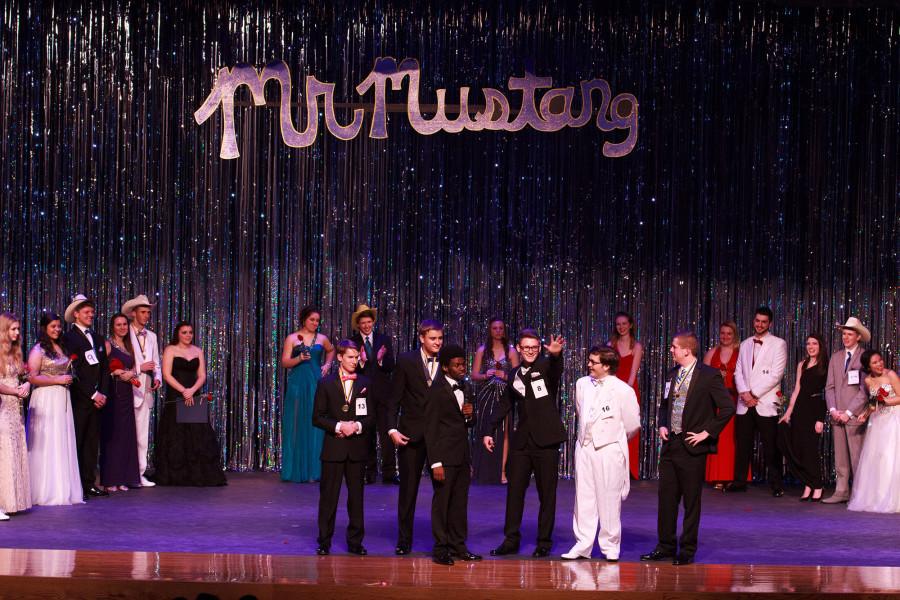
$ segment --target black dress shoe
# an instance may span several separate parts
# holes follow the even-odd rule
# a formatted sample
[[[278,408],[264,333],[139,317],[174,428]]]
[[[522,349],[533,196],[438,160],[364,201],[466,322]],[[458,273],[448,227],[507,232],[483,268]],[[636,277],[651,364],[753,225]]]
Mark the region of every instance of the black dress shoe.
[[[86,495],[92,497],[102,497],[109,496],[109,493],[107,491],[94,487],[92,487],[87,490]]]
[[[377,476],[375,472],[371,472],[366,474],[365,481],[366,484],[375,484],[377,480]]]
[[[328,547],[324,545],[319,545],[316,550],[316,554],[320,556],[324,556],[329,555],[330,551]]]
[[[747,485],[733,482],[727,484],[724,488],[724,492],[747,492]]]
[[[450,566],[454,565],[454,562],[448,553],[435,554],[432,559],[435,564]]]
[[[542,547],[538,547],[532,552],[532,557],[537,558],[543,558],[549,556],[550,552],[550,548]]]
[[[620,559],[616,559],[606,558],[606,562],[611,563],[618,563]]]
[[[400,481],[399,475],[395,475],[391,477],[386,477],[381,481],[385,484],[388,484],[399,485]]]
[[[690,564],[694,562],[694,557],[684,554],[680,554],[673,560],[672,564],[676,566],[685,565]]]
[[[481,561],[483,557],[480,555],[475,554],[468,551],[461,553],[453,553],[450,557],[463,561]]]
[[[361,545],[348,546],[348,553],[355,554],[361,556],[366,556],[367,552],[366,548]]]
[[[401,556],[408,555],[411,551],[411,549],[408,545],[398,544],[395,549],[395,555]]]
[[[772,488],[772,496],[775,497],[782,497],[784,496],[784,492],[783,488],[779,487],[774,487],[776,488]]]
[[[517,554],[519,550],[518,546],[514,546],[504,543],[496,548],[491,550],[490,553],[491,556],[500,556],[513,554]]]
[[[660,561],[669,559],[674,558],[673,555],[662,552],[658,550],[654,550],[649,553],[641,555],[640,558],[641,561]]]

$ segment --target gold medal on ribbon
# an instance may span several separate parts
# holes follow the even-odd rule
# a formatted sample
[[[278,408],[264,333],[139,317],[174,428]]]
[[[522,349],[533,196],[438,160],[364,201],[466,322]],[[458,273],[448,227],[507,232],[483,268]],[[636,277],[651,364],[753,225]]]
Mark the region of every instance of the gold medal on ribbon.
[[[349,406],[348,404],[344,404],[341,409],[342,411],[342,412],[346,413],[349,412]]]

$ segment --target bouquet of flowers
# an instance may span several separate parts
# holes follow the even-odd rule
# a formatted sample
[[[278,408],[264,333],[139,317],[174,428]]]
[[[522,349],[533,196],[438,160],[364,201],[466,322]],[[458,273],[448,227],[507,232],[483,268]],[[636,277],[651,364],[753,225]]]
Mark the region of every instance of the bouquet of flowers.
[[[873,411],[877,409],[879,402],[883,403],[888,396],[888,393],[882,386],[877,389],[870,392],[868,400],[868,405]]]
[[[126,370],[122,361],[117,358],[112,358],[109,362],[109,369],[110,373],[120,370]],[[132,377],[130,380],[131,385],[135,387],[141,387],[141,383],[137,377]]]

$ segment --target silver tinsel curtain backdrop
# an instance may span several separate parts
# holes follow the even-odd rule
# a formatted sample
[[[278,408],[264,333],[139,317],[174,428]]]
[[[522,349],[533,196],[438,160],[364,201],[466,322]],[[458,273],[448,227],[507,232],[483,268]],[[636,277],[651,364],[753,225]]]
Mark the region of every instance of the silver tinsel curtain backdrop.
[[[642,477],[656,475],[655,413],[674,331],[694,327],[707,347],[723,319],[735,318],[747,337],[756,304],[771,304],[776,314],[773,331],[789,341],[792,373],[807,333],[820,330],[837,347],[834,323],[858,315],[873,331],[872,345],[889,349],[896,365],[900,103],[900,10],[888,8],[810,8],[809,3],[689,2],[538,3],[333,2],[277,3],[132,2],[123,0],[92,3],[11,1],[2,6],[0,156],[3,232],[0,248],[0,306],[22,316],[31,345],[42,309],[62,310],[76,291],[96,297],[101,328],[126,299],[141,292],[159,296],[152,326],[167,340],[176,320],[191,319],[206,354],[225,466],[235,470],[279,468],[280,406],[285,374],[277,365],[280,345],[306,303],[322,307],[323,332],[335,339],[348,333],[350,312],[359,301],[379,307],[380,323],[402,351],[413,346],[416,321],[431,316],[447,322],[447,339],[463,343],[472,356],[494,314],[509,320],[513,333],[528,325],[568,341],[561,406],[572,423],[572,392],[590,344],[607,339],[615,311],[632,311],[646,352],[640,375],[644,424]],[[434,89],[445,87],[452,105],[461,86],[506,88],[507,78],[533,72],[563,86],[602,76],[615,93],[632,92],[640,102],[638,146],[624,158],[604,158],[601,144],[610,137],[592,126],[555,132],[468,132],[422,136],[411,130],[404,110],[389,113],[387,140],[364,135],[346,143],[324,133],[304,150],[284,146],[278,128],[278,85],[267,85],[268,107],[254,107],[246,87],[237,94],[236,126],[241,158],[220,159],[221,113],[199,126],[191,116],[211,91],[219,67],[285,60],[294,77],[294,123],[306,122],[301,82],[307,74],[334,83],[339,120],[348,122],[351,108],[372,102],[354,91],[380,55],[420,60],[422,103],[434,103]],[[388,91],[388,103],[405,103],[405,91]],[[563,474],[573,469],[568,451]]]

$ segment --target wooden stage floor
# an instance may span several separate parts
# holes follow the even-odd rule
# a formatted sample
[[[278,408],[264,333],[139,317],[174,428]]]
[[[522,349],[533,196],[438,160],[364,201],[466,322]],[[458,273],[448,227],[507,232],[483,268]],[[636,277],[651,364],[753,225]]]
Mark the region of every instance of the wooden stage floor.
[[[0,598],[196,598],[203,593],[220,598],[347,598],[351,600],[461,598],[465,600],[582,597],[602,591],[605,597],[624,599],[721,598],[900,598],[900,567],[770,566],[697,564],[679,567],[666,563],[621,562],[514,559],[486,560],[479,563],[459,563],[451,567],[435,565],[428,558],[362,557],[340,556],[318,557],[264,555],[13,549],[0,549]]]

